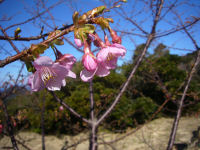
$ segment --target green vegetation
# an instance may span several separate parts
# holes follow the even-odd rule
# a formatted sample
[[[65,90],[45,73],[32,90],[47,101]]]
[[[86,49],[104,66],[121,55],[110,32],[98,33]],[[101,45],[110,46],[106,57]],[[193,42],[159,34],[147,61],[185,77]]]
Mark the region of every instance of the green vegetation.
[[[148,54],[143,62],[137,71],[128,88],[122,97],[119,103],[103,124],[103,128],[113,131],[121,130],[122,131],[129,127],[134,127],[138,124],[141,124],[148,120],[157,109],[166,99],[166,95],[170,95],[171,99],[162,110],[157,117],[164,116],[171,116],[175,114],[177,107],[177,102],[180,98],[183,90],[183,84],[194,60],[196,53],[192,53],[185,56],[181,56],[169,54],[169,50],[162,44],[159,44],[155,49],[153,54]],[[51,94],[44,90],[43,91],[31,94],[28,92],[25,94],[20,94],[13,98],[9,99],[8,104],[9,111],[13,118],[17,123],[17,129],[24,128],[37,132],[40,132],[41,128],[40,126],[42,102],[45,96],[45,132],[49,134],[74,134],[78,133],[84,129],[86,129],[86,125],[66,110],[59,110],[60,104],[54,100]],[[124,64],[120,67],[110,73],[110,75],[104,78],[94,77],[94,83],[95,113],[99,116],[107,109],[114,99],[122,84],[124,83],[137,59],[143,49],[144,45],[142,44],[136,48],[132,61]],[[88,91],[89,84],[81,81],[79,77],[76,79],[67,79],[67,86],[60,91],[56,92],[57,96],[83,116],[85,117],[89,117],[89,89]],[[194,113],[200,110],[200,103],[198,103],[200,92],[200,72],[197,71],[193,79],[189,88],[185,102],[185,106],[183,110],[183,115],[186,115]],[[75,66],[73,71],[78,75],[82,68],[81,63],[77,63]]]

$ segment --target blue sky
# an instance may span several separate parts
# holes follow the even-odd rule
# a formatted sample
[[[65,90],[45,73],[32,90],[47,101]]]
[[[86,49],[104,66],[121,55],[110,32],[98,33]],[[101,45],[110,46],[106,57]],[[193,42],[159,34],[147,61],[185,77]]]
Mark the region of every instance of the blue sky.
[[[32,17],[34,13],[38,10],[43,11],[44,9],[40,3],[39,8],[40,9],[36,9],[36,0],[6,0],[0,4],[0,23],[3,28],[5,28],[13,24],[21,22],[28,19]],[[73,0],[70,5],[67,1],[50,10],[50,14],[46,13],[44,16],[45,18],[49,18],[51,13],[54,17],[55,23],[58,27],[62,27],[62,24],[72,24],[72,15],[75,10],[81,13],[85,12],[95,7],[103,5],[103,3],[98,0]],[[141,2],[137,2],[133,0],[128,0],[128,3],[123,4],[122,8],[124,8],[126,14],[134,20],[138,22],[142,28],[149,32],[151,28],[152,22],[151,14],[149,12],[149,8],[144,6]],[[172,46],[177,48],[194,49],[194,47],[191,42],[183,32],[177,32],[176,34],[169,35],[169,36],[160,38],[155,40],[149,50],[150,53],[154,47],[160,43],[164,43],[168,46]],[[136,34],[141,34],[141,32],[126,20],[120,17],[116,10],[120,12],[120,9],[115,9],[110,12],[105,14],[105,16],[112,17],[115,22],[111,25],[114,29],[121,30],[130,31]],[[53,25],[53,22],[48,20],[43,20],[43,23],[38,19],[34,22],[32,21],[26,24],[19,26],[23,32],[20,33],[21,37],[26,37],[39,35],[40,31],[40,27],[46,23]],[[131,57],[136,46],[144,42],[147,39],[136,36],[131,36],[131,40],[128,36],[123,36],[122,44],[127,48],[127,54],[124,59],[119,60],[119,64],[121,64],[125,61],[129,61]],[[189,18],[187,19],[191,20],[192,16],[198,16],[200,12],[196,7],[188,6],[183,4],[175,9],[184,19]],[[3,68],[0,68],[0,82],[6,77],[9,72],[15,76],[16,72],[22,64],[18,61],[13,63],[12,63]],[[169,24],[175,24],[177,19],[175,15],[171,13],[166,15],[165,20],[161,21],[158,26],[158,30],[159,32],[170,29],[172,26]],[[16,54],[11,47],[7,41],[0,40],[0,60],[4,59],[11,54],[12,55]],[[80,61],[82,54],[74,49],[73,47],[66,43],[64,46],[58,46],[58,49],[63,53],[71,53]],[[14,42],[20,51],[27,48],[32,44],[38,44],[41,40],[37,41],[25,42]],[[190,30],[195,38],[196,40],[200,41],[200,25],[198,24]],[[172,49],[170,49],[172,54],[184,55],[190,51],[183,51]],[[45,7],[48,7],[57,2],[56,0],[42,0],[46,3]],[[8,29],[6,33],[10,36],[13,36],[15,30],[18,26]],[[44,55],[48,55],[54,59],[52,50],[47,50]],[[200,5],[200,0],[191,0],[190,3],[194,3],[196,5]],[[51,31],[52,29],[45,26],[44,33]],[[67,35],[73,42],[73,33]],[[8,21],[3,21],[1,20],[6,17],[12,19]],[[25,75],[27,72],[24,68]],[[179,0],[180,4],[183,0]],[[137,12],[141,12],[136,16]],[[3,47],[6,51],[2,51]],[[173,0],[169,2],[173,2]]]

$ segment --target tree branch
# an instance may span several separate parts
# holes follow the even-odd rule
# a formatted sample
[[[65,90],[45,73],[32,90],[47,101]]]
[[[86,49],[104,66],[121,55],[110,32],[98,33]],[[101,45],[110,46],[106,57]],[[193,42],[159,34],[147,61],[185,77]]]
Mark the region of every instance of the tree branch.
[[[97,125],[101,123],[111,112],[119,101],[122,95],[125,91],[129,84],[131,80],[131,79],[136,72],[137,69],[141,63],[151,43],[154,38],[155,34],[155,31],[159,18],[163,5],[164,1],[162,0],[161,0],[159,6],[157,6],[158,8],[158,10],[156,14],[150,35],[149,35],[147,40],[143,51],[138,60],[136,64],[133,68],[130,75],[129,76],[127,80],[119,93],[112,104],[102,116],[98,119],[97,124]]]
[[[57,101],[61,104],[74,115],[80,119],[88,124],[91,124],[91,122],[82,116],[73,109],[68,105],[56,96],[56,95],[53,91],[49,91],[53,96],[55,99]]]

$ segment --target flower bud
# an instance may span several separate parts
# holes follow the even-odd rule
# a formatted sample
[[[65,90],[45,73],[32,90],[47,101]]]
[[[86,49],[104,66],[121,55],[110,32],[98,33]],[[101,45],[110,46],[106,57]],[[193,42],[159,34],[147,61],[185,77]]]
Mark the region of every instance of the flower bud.
[[[64,109],[65,108],[61,105],[59,108],[60,111],[63,111]]]
[[[74,38],[75,43],[78,48],[79,48],[83,46],[83,43],[80,39]]]
[[[112,42],[114,43],[121,44],[121,37],[118,36],[116,32],[117,31],[115,31],[110,28],[108,28],[111,36],[112,38]]]

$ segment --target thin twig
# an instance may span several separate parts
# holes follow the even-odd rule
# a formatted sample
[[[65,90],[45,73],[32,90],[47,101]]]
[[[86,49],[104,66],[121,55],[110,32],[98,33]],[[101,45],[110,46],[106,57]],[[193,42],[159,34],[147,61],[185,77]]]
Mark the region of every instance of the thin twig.
[[[129,84],[131,80],[131,79],[136,72],[137,69],[141,63],[147,51],[147,50],[149,47],[154,38],[155,34],[156,28],[159,18],[162,8],[164,2],[162,1],[164,0],[161,0],[161,2],[159,6],[158,7],[158,8],[154,22],[153,26],[152,27],[151,34],[149,35],[147,40],[143,51],[138,60],[136,64],[133,68],[130,75],[129,76],[127,80],[117,96],[112,104],[102,116],[98,119],[97,124],[98,125],[109,115],[119,101],[122,95],[125,91]]]
[[[178,108],[177,113],[174,120],[173,125],[170,136],[167,148],[167,150],[172,150],[174,143],[179,122],[181,116],[182,110],[184,103],[184,102],[187,92],[188,89],[192,78],[200,61],[200,49],[196,42],[191,35],[187,30],[185,27],[184,30],[185,32],[191,40],[195,46],[198,53],[194,64],[192,67],[187,79],[186,78],[184,91],[180,100]],[[181,23],[182,25],[182,22]]]
[[[80,119],[88,124],[91,124],[90,121],[85,118],[78,113],[68,105],[56,96],[56,95],[53,91],[49,91],[53,96],[55,99],[57,101],[62,105],[74,115]]]
[[[13,149],[15,150],[19,150],[17,144],[16,140],[14,136],[13,126],[11,122],[11,119],[8,113],[7,108],[7,107],[4,101],[0,99],[0,105],[2,108],[3,112],[5,116],[7,126],[5,127],[7,127],[7,131],[9,136],[11,140],[12,146],[13,144]]]
[[[45,113],[45,94],[46,90],[43,94],[44,94],[43,97],[42,101],[41,116],[41,126],[42,140],[42,150],[45,150],[45,115],[44,117]]]
[[[97,138],[97,130],[98,126],[96,126],[96,120],[94,114],[94,104],[93,89],[93,84],[91,80],[90,82],[89,90],[90,94],[90,116],[91,122],[90,127],[91,125],[91,130],[89,144],[89,150],[96,150],[98,149]]]

